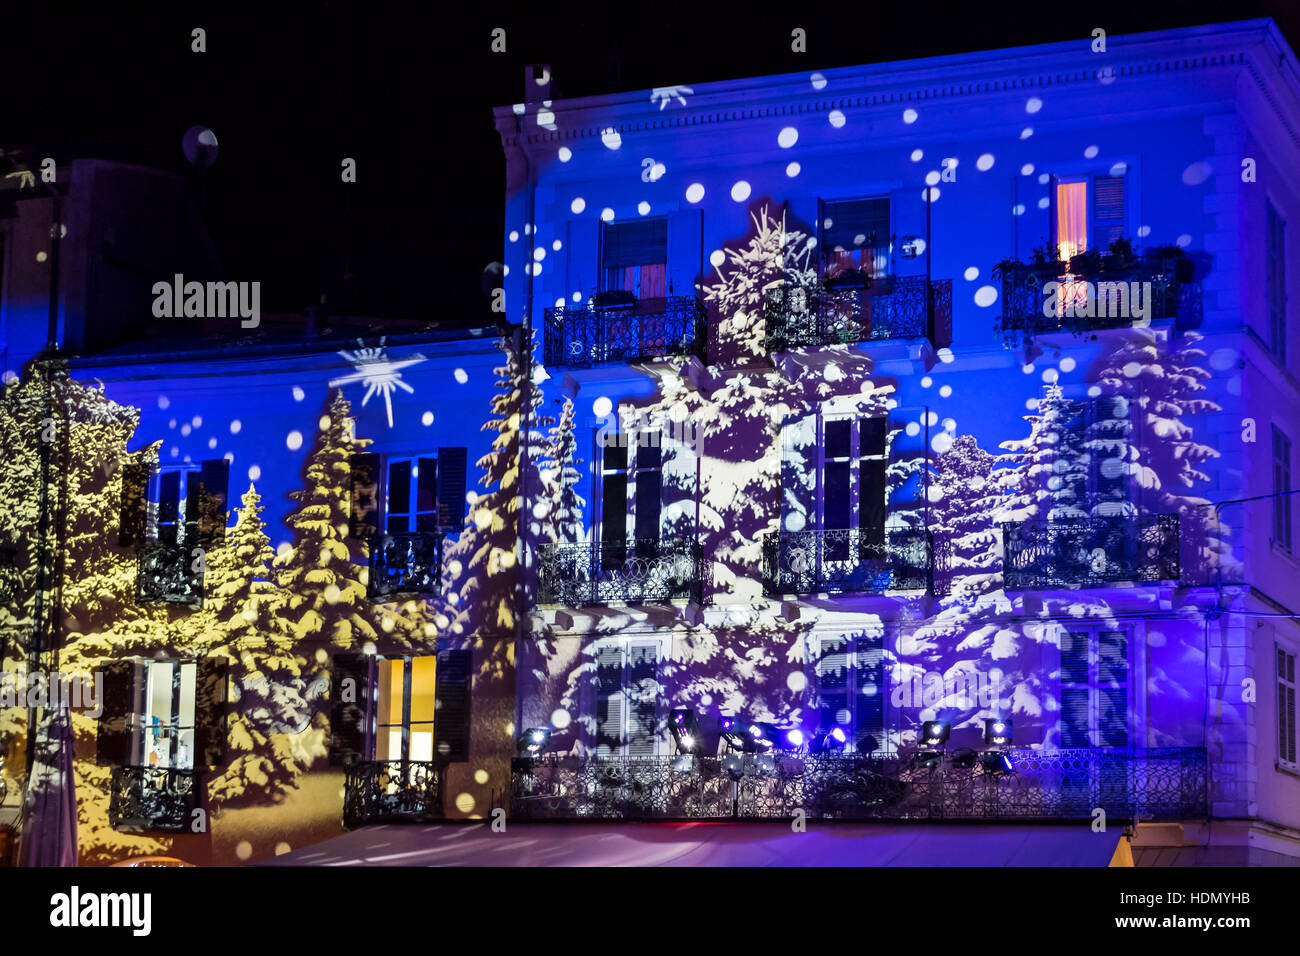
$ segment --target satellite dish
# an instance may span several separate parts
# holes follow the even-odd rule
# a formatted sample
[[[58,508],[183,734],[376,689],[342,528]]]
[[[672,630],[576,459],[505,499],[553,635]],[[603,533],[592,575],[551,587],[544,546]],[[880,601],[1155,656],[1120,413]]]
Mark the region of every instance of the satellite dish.
[[[215,133],[206,126],[196,125],[189,128],[183,136],[182,147],[186,159],[189,164],[199,170],[205,170],[215,163],[218,153],[218,143]]]

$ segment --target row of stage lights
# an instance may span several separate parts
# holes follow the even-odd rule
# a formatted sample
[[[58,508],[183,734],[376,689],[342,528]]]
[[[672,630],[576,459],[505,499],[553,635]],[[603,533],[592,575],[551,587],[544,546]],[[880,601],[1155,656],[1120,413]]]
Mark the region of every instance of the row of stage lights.
[[[747,722],[733,716],[721,715],[719,727],[728,750],[723,759],[723,769],[737,781],[744,773],[744,754],[752,755],[753,772],[760,776],[775,774],[777,752],[824,754],[844,753],[850,736],[844,727],[836,726],[807,738],[799,728],[783,730],[768,722]],[[1012,721],[1002,718],[985,719],[984,742],[989,749],[981,752],[967,746],[946,754],[951,728],[948,721],[925,721],[917,738],[920,749],[912,758],[913,767],[929,770],[940,769],[946,756],[954,770],[972,770],[978,763],[984,773],[997,776],[1016,772],[1007,750],[1012,744]],[[669,726],[677,752],[673,762],[674,772],[684,776],[695,773],[698,757],[703,755],[704,736],[693,708],[679,707],[672,711]],[[549,727],[534,727],[524,731],[517,741],[519,756],[533,759],[543,752],[552,733]],[[857,752],[871,754],[879,744],[872,735],[865,735],[857,741]]]

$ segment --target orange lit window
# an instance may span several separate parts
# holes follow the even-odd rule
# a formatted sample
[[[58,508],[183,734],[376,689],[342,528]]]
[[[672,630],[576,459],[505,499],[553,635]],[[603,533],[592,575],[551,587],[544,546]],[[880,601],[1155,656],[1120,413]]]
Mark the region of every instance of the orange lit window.
[[[1088,206],[1088,185],[1086,181],[1062,182],[1057,184],[1055,202],[1056,220],[1054,224],[1059,258],[1067,262],[1074,256],[1085,252],[1088,246],[1087,210]]]
[[[433,655],[407,659],[385,659],[378,661],[378,677],[379,681],[375,747],[377,761],[395,760],[433,761],[436,659]]]

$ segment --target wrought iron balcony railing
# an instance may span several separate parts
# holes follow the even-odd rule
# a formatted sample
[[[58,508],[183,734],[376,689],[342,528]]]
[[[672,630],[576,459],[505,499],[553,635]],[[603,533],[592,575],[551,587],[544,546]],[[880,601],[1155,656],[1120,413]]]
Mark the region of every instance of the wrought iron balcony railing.
[[[1120,582],[1144,583],[1179,580],[1179,516],[1169,514],[1119,518],[1085,518],[1069,520],[1035,520],[1003,524],[1005,589],[1024,590],[1070,587],[1097,587]]]
[[[160,831],[173,832],[188,831],[192,822],[192,812],[198,805],[198,772],[194,770],[151,766],[116,766],[112,768],[110,784],[109,821],[113,828],[124,831]]]
[[[370,598],[385,599],[402,595],[436,594],[441,588],[441,553],[443,536],[441,532],[388,532],[374,535],[371,540],[368,591]]]
[[[416,822],[437,820],[443,817],[443,779],[444,763],[427,761],[359,761],[345,768],[344,808],[343,813],[345,825],[350,828],[381,822]]]
[[[660,602],[676,599],[701,601],[702,557],[699,543],[686,539],[637,538],[618,545],[599,543],[546,545],[541,549],[539,603],[575,607],[616,602],[629,603]]]
[[[856,529],[835,529],[767,533],[763,543],[765,587],[769,595],[900,591],[926,588],[929,580],[930,546],[926,532],[904,529],[886,529],[879,536]]]
[[[544,354],[546,364],[558,367],[583,367],[693,354],[703,360],[707,343],[705,308],[696,297],[668,297],[609,307],[567,308],[549,308],[545,310]]]
[[[560,756],[516,761],[512,775],[511,816],[528,819],[790,819],[800,810],[810,817],[871,820],[934,819],[961,820],[1029,819],[1046,820],[1090,819],[1099,806],[1115,819],[1196,817],[1206,814],[1206,757],[1204,749],[1115,750],[1085,749],[1007,751],[1013,772],[985,769],[981,760],[968,769],[955,769],[949,759],[930,769],[912,760],[913,753],[827,756],[774,755],[766,768],[758,755],[743,756],[743,776],[735,781],[717,757],[656,757],[583,760]]]
[[[788,283],[769,289],[765,301],[766,340],[768,351],[880,340],[929,337],[936,346],[946,345],[951,326],[952,280],[932,281],[934,314],[932,322],[926,299],[926,279],[922,277],[886,277],[870,287],[826,290]]]
[[[202,551],[197,545],[173,544],[160,541],[149,541],[140,549],[138,561],[138,598],[145,603],[159,603],[189,605],[194,606],[202,603],[204,581]]]
[[[1013,343],[1035,335],[1063,331],[1077,334],[1132,326],[1139,318],[1151,323],[1176,319],[1181,327],[1198,327],[1201,313],[1200,285],[1190,275],[1191,260],[1156,256],[1132,258],[1121,265],[1087,274],[1067,273],[1065,263],[1002,263],[993,269],[1000,282],[1001,313],[997,328]],[[1048,283],[1057,283],[1054,304],[1049,302]],[[1134,283],[1140,290],[1140,300],[1133,299]]]

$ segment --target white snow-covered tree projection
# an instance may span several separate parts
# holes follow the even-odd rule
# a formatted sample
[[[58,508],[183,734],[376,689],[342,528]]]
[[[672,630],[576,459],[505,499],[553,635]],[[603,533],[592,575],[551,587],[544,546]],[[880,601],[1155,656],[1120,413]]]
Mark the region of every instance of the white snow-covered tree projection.
[[[577,489],[582,476],[577,466],[584,462],[576,457],[575,412],[572,400],[565,397],[557,424],[549,432],[543,459],[539,463],[539,479],[545,491],[539,498],[544,504],[545,514],[539,515],[535,507],[533,517],[543,521],[549,530],[547,537],[557,544],[570,544],[581,540],[583,533],[583,515],[586,502]]]
[[[1006,498],[1003,521],[1021,521],[1036,517],[1051,520],[1068,520],[1087,516],[1088,453],[1082,429],[1082,412],[1078,403],[1066,399],[1060,386],[1054,383],[1045,387],[1043,395],[1038,399],[1036,413],[1024,416],[1030,427],[1030,433],[1026,438],[1004,441],[1000,446],[1008,452],[999,458],[1000,468],[997,479]]]

